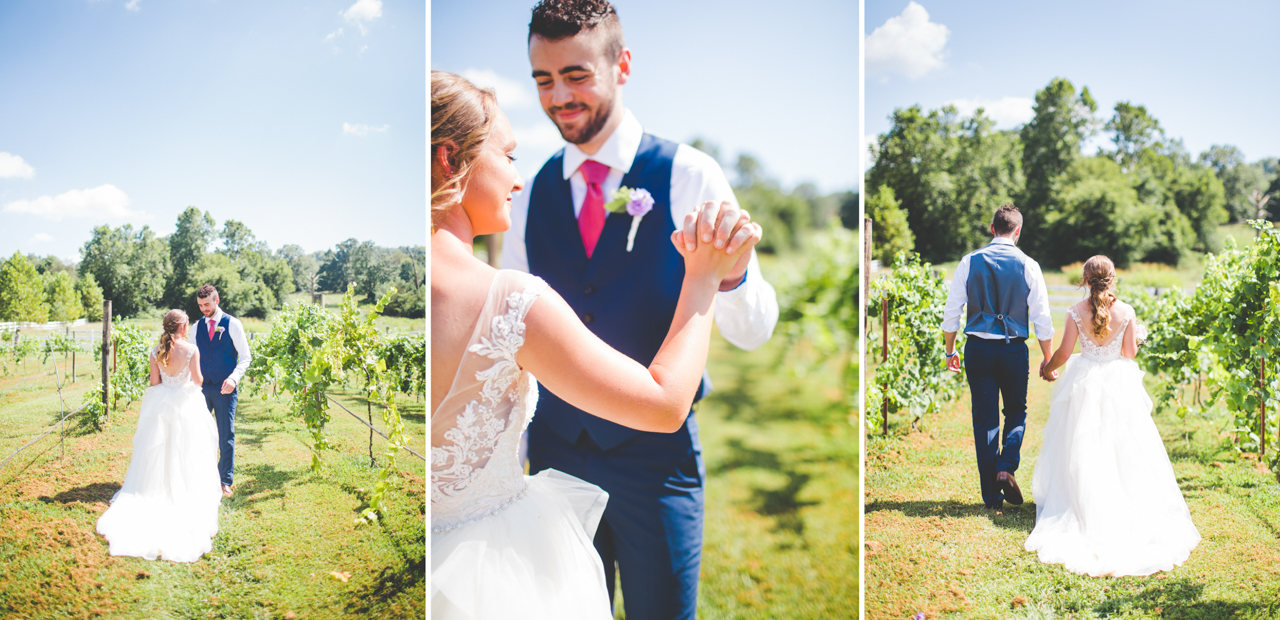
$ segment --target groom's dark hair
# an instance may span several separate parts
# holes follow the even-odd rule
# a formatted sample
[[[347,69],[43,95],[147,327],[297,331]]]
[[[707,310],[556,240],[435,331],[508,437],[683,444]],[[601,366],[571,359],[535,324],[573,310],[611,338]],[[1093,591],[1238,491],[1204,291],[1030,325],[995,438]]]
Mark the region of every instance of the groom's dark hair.
[[[585,31],[599,29],[606,37],[604,53],[610,61],[616,59],[625,46],[621,25],[615,9],[611,3],[605,0],[541,0],[533,9],[529,30],[529,41],[536,35],[552,42],[571,37]]]
[[[205,299],[211,297],[218,297],[218,291],[212,284],[204,284],[197,290],[197,299]]]
[[[1002,236],[1010,234],[1022,225],[1023,220],[1022,215],[1016,206],[1010,205],[1004,205],[996,211],[991,224],[994,234],[998,236]]]

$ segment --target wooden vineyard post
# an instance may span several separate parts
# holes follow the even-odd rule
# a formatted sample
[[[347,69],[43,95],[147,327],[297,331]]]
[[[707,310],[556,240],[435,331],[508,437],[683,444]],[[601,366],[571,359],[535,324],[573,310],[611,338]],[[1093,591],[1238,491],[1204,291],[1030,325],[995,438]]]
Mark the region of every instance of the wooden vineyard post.
[[[863,255],[862,268],[864,299],[869,298],[870,267],[873,250],[872,243],[872,229],[873,223],[871,218],[864,218],[863,245]]]
[[[888,317],[889,305],[887,296],[882,298],[882,306],[881,310],[882,320],[882,355],[881,364],[887,362],[888,348],[888,339],[889,321]],[[882,412],[883,422],[882,435],[887,437],[888,431],[888,396],[885,394],[882,404]]]
[[[1266,362],[1265,357],[1259,359],[1261,363],[1260,370],[1260,404],[1259,416],[1260,430],[1259,435],[1260,443],[1259,450],[1260,462],[1261,457],[1265,455],[1266,441],[1267,437],[1266,432],[1266,389],[1265,385],[1266,369]]]
[[[111,336],[111,308],[112,302],[108,300],[104,302],[104,317],[102,343],[102,382],[103,390],[102,399],[104,412],[109,411],[110,386],[109,363],[111,348],[110,340]]]
[[[76,370],[76,352],[74,348],[71,352],[71,377],[70,382],[75,384],[76,378],[75,374]]]

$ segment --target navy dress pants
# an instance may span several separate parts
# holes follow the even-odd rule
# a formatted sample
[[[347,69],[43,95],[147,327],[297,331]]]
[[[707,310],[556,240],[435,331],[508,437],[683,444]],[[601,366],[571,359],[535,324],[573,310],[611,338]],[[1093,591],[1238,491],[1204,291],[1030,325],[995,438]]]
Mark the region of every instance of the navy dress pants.
[[[238,397],[238,388],[230,394],[221,394],[221,383],[214,385],[203,385],[202,390],[209,408],[214,412],[218,435],[218,445],[219,453],[218,470],[220,478],[222,484],[233,485],[235,436],[234,423]]]
[[[531,474],[551,467],[602,487],[610,495],[593,543],[602,558],[611,602],[615,587],[615,567],[620,577],[627,620],[695,619],[703,532],[704,498],[702,483],[705,477],[695,418],[691,414],[683,428],[672,434],[643,433],[608,451],[602,450],[584,431],[572,445],[534,418],[529,429],[529,454]]]
[[[965,370],[971,393],[972,417],[976,456],[984,505],[999,507],[1004,497],[997,485],[996,477],[999,472],[1016,472],[1020,461],[1020,451],[1024,435],[1026,415],[1026,402],[1029,374],[1029,353],[1024,339],[1012,339],[1006,343],[1004,339],[989,340],[970,335],[965,342]],[[1001,433],[1000,409],[1001,399],[1003,403],[1004,425]]]

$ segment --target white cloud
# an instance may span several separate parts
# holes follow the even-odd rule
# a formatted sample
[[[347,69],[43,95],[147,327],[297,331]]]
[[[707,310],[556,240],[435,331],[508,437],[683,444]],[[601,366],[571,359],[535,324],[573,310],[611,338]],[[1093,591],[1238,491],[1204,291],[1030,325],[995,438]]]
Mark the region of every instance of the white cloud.
[[[516,164],[517,169],[527,186],[531,181],[549,157],[565,145],[558,129],[548,120],[528,126],[514,128],[513,131],[517,144],[516,154],[518,158]]]
[[[912,79],[917,79],[944,66],[945,47],[950,35],[949,29],[944,25],[930,22],[928,12],[915,1],[909,3],[901,15],[888,19],[885,24],[877,28],[865,39],[866,66],[868,74],[900,73]]]
[[[52,241],[53,237],[45,233],[36,233],[27,243],[27,247],[34,246]]]
[[[1034,117],[1034,102],[1032,98],[1007,96],[997,100],[976,98],[972,99],[956,99],[945,103],[954,105],[961,114],[966,116],[971,115],[980,107],[984,109],[986,115],[995,121],[998,128],[1007,129],[1029,122]]]
[[[380,126],[372,126],[365,124],[351,124],[343,122],[343,133],[355,135],[360,137],[364,137],[371,133],[386,133],[389,129],[389,125],[385,124]]]
[[[6,152],[0,152],[0,178],[24,178],[29,179],[33,177],[35,172],[33,167],[26,163],[22,157]]]
[[[461,72],[462,76],[481,88],[491,88],[495,90],[501,107],[505,109],[513,109],[529,107],[537,104],[537,99],[526,82],[505,77],[490,69],[480,69],[470,68]]]
[[[344,33],[343,28],[340,27],[335,31],[328,34],[324,39],[325,43],[332,43],[336,39],[343,36]]]
[[[28,213],[56,221],[61,221],[64,217],[77,218],[93,218],[120,219],[146,215],[141,212],[128,210],[131,200],[122,190],[110,184],[105,184],[96,188],[69,191],[55,197],[45,196],[32,200],[19,200],[6,204],[2,210],[13,213]]]
[[[345,20],[356,25],[360,28],[362,34],[366,33],[365,24],[382,17],[382,0],[357,0],[351,7],[340,13]]]
[[[125,5],[126,9],[131,11],[136,12],[140,10],[140,0],[129,0]]]

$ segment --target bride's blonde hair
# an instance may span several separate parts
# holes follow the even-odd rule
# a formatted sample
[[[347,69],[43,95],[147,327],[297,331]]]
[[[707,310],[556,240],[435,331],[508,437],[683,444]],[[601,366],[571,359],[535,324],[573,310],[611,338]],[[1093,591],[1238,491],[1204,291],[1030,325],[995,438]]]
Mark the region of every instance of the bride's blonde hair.
[[[431,161],[432,173],[431,218],[432,233],[436,231],[450,208],[460,201],[470,169],[491,132],[497,109],[496,96],[492,90],[479,88],[463,77],[443,71],[431,71]],[[447,142],[452,142],[455,150],[449,160],[454,169],[451,174],[446,174],[437,158],[437,149]]]
[[[1088,301],[1092,311],[1091,328],[1096,337],[1101,337],[1107,333],[1110,320],[1110,310],[1117,297],[1110,290],[1116,279],[1114,264],[1109,258],[1103,255],[1095,255],[1085,262],[1083,268],[1083,286],[1089,287],[1089,296]]]
[[[188,315],[181,309],[172,309],[162,318],[162,332],[157,350],[157,358],[162,365],[167,366],[173,345],[181,326],[189,322]]]

